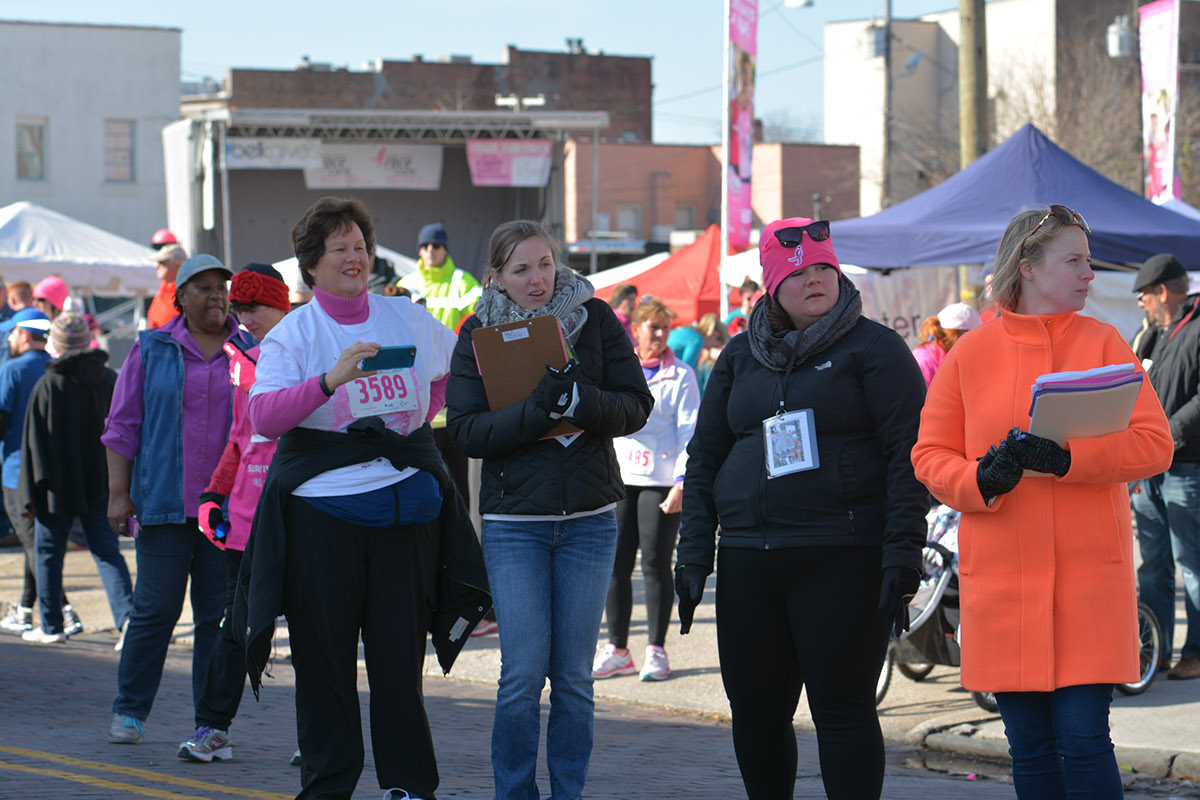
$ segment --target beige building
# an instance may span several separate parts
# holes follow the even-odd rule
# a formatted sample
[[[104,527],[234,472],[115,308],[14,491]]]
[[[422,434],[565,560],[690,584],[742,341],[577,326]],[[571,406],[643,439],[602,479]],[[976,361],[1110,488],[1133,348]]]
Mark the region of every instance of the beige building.
[[[1140,168],[1137,54],[1111,59],[1104,46],[1107,29],[1119,14],[1136,16],[1128,0],[993,0],[986,4],[988,89],[991,142],[1001,141],[1026,122],[1031,122],[1081,160],[1123,185],[1138,191]],[[934,185],[959,169],[958,122],[958,13],[957,9],[892,22],[890,70],[883,65],[884,22],[881,18],[831,23],[824,28],[824,140],[831,144],[857,144],[860,148],[861,211],[865,216]],[[885,101],[889,81],[891,88],[890,124],[884,129]]]

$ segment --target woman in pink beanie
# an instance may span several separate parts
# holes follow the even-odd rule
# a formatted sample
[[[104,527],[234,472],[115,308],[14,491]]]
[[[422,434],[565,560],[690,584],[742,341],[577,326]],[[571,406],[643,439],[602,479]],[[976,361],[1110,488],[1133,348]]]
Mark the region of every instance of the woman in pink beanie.
[[[69,294],[69,289],[61,277],[52,275],[43,279],[34,287],[33,296],[34,305],[53,321],[64,308]]]
[[[875,691],[890,633],[907,627],[907,598],[918,588],[928,495],[914,476],[909,454],[916,439],[925,386],[905,343],[894,330],[863,317],[859,292],[840,270],[827,222],[793,217],[765,227],[759,245],[766,293],[750,314],[747,335],[734,337],[721,353],[707,385],[689,450],[675,580],[683,632],[687,632],[716,557],[721,577],[716,590],[716,619],[722,676],[732,710],[734,747],[749,799],[792,797],[798,756],[792,718],[804,688],[820,740],[821,773],[828,798],[879,798],[884,776],[884,747],[875,707]],[[714,545],[717,526],[721,529],[720,550]]]

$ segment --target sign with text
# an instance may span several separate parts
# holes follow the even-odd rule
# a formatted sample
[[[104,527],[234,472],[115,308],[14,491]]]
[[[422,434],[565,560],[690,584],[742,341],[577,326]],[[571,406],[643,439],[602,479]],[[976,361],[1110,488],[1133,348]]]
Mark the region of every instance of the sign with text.
[[[443,160],[443,149],[441,145],[378,143],[348,144],[324,142],[321,148],[321,166],[304,168],[306,189],[376,188],[381,189],[440,190]]]
[[[230,170],[241,169],[254,169],[289,170],[319,167],[321,163],[321,139],[311,139],[250,137],[230,137],[225,140],[225,168]]]
[[[1172,197],[1181,198],[1181,191],[1176,170],[1176,119],[1179,79],[1179,0],[1157,0],[1140,8],[1140,37],[1145,194],[1146,198],[1159,201]]]
[[[553,153],[553,142],[549,140],[469,140],[466,145],[467,159],[473,185],[479,187],[509,186],[514,187],[542,187],[548,183]]]
[[[726,167],[728,174],[728,243],[731,251],[742,251],[749,247],[753,215],[751,204],[751,187],[754,116],[754,96],[756,65],[756,41],[758,14],[758,0],[727,0],[729,7],[730,62],[727,66],[727,75],[729,107],[729,129],[727,134]]]

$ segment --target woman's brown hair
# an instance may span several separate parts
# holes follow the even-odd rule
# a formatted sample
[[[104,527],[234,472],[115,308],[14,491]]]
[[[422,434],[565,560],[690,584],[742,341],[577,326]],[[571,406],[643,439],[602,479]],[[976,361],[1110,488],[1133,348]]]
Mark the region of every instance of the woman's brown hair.
[[[370,216],[364,204],[356,198],[342,198],[327,196],[319,200],[310,207],[296,224],[292,233],[292,241],[304,283],[311,289],[314,284],[313,270],[325,252],[325,241],[331,235],[349,228],[351,224],[357,224],[365,240],[368,258],[373,258],[375,250],[375,236]]]

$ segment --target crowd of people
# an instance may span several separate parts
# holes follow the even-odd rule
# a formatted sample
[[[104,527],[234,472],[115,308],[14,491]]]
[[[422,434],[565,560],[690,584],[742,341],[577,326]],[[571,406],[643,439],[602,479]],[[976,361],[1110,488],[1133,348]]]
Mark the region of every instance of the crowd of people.
[[[908,629],[908,604],[920,585],[927,510],[934,499],[959,511],[963,686],[995,694],[1010,745],[1017,796],[1117,798],[1122,792],[1107,721],[1113,686],[1141,673],[1136,634],[1138,596],[1157,613],[1166,644],[1161,666],[1174,679],[1200,678],[1200,529],[1192,512],[1200,495],[1196,300],[1181,262],[1167,253],[1147,260],[1132,287],[1148,321],[1130,347],[1113,328],[1081,314],[1093,277],[1085,218],[1060,204],[1016,214],[1001,237],[983,309],[954,302],[923,321],[915,350],[893,329],[864,317],[860,292],[842,271],[828,222],[795,216],[765,225],[758,245],[762,283],[747,279],[725,321],[712,312],[682,325],[664,302],[623,283],[606,300],[562,261],[563,244],[538,221],[509,221],[493,230],[479,281],[450,257],[447,228],[432,222],[418,233],[418,269],[380,294],[367,291],[375,250],[375,223],[359,200],[325,197],[295,224],[291,241],[312,300],[293,309],[282,275],[265,263],[234,270],[210,254],[189,255],[167,229],[153,234],[160,289],[118,374],[60,278],[7,286],[0,327],[8,342],[0,369],[0,477],[12,540],[22,548],[25,586],[0,625],[33,643],[56,644],[84,630],[62,587],[70,528],[78,520],[107,594],[120,654],[108,741],[141,745],[172,635],[190,585],[194,732],[176,749],[179,757],[204,762],[233,758],[232,728],[247,680],[258,695],[278,618],[286,616],[294,666],[300,798],[352,796],[365,763],[355,656],[364,645],[375,770],[388,798],[433,798],[441,780],[421,687],[427,636],[447,672],[469,635],[499,634],[500,666],[490,754],[497,800],[536,798],[542,689],[551,684],[545,753],[552,799],[583,796],[593,744],[593,681],[635,674],[648,683],[672,678],[667,635],[677,597],[681,636],[714,579],[718,650],[737,764],[751,800],[791,797],[797,776],[794,712],[805,690],[818,736],[822,779],[829,798],[880,797],[885,753],[873,692],[890,640]],[[1030,434],[1026,388],[1040,375],[1116,364],[1149,376],[1126,426],[1115,433],[1057,441]],[[520,400],[494,403],[478,337],[549,316],[561,332],[563,363],[535,363]],[[629,644],[639,551],[648,623],[640,665]],[[1183,567],[1188,628],[1179,662],[1172,661],[1175,565]],[[120,536],[134,537],[136,584],[120,551]],[[1132,516],[1142,561],[1134,581]]]

